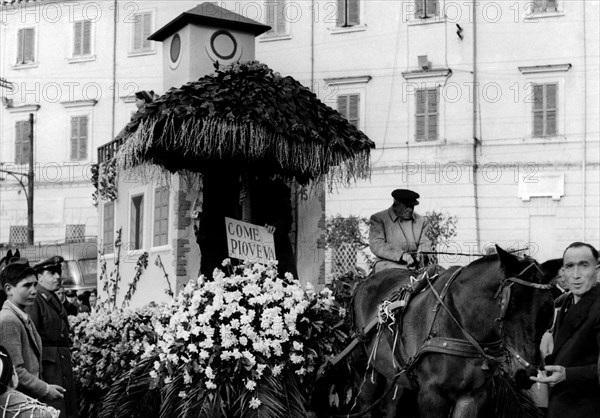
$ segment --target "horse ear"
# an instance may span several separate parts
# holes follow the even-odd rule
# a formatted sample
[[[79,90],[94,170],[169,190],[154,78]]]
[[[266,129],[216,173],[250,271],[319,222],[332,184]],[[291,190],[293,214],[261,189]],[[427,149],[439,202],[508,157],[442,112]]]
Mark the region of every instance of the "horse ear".
[[[563,262],[562,258],[558,258],[560,259],[555,259],[549,260],[541,264],[540,267],[544,275],[544,282],[547,283],[555,277],[557,276],[558,272],[562,266]]]
[[[515,274],[518,272],[520,264],[519,263],[519,259],[515,256],[507,252],[497,245],[496,246],[496,251],[498,255],[503,269],[506,275]]]
[[[18,249],[16,249],[14,255],[13,253],[13,257],[18,258],[20,258],[20,253]]]
[[[8,250],[6,255],[6,259],[7,261],[11,259],[13,257],[12,250]]]

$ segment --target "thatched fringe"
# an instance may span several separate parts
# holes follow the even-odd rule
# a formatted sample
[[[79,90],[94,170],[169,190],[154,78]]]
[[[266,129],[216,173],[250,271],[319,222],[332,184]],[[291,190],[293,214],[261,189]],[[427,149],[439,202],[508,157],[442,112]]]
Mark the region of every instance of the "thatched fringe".
[[[338,150],[313,140],[299,141],[286,138],[252,122],[242,122],[231,119],[213,117],[205,120],[192,117],[180,120],[171,115],[166,118],[155,117],[142,121],[136,130],[127,137],[117,155],[117,163],[120,169],[133,169],[151,162],[146,154],[153,148],[173,150],[188,158],[200,157],[204,159],[220,159],[224,160],[242,157],[250,161],[267,160],[277,164],[283,170],[307,175],[316,180],[328,180],[329,185],[338,184],[348,185],[359,179],[368,179],[370,175],[370,150],[366,149],[358,151],[349,148],[343,149],[338,145]],[[146,173],[145,167],[141,172]]]

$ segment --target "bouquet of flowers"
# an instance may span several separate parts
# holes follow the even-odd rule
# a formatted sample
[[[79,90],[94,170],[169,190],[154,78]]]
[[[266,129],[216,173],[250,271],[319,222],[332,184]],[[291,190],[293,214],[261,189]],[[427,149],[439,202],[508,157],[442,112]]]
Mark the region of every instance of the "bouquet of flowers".
[[[152,318],[157,315],[158,307],[145,307],[134,310],[117,310],[112,312],[100,311],[92,315],[85,313],[69,317],[73,342],[72,357],[74,376],[79,385],[80,407],[87,412],[87,416],[93,416],[92,411],[96,409],[102,397],[108,392],[116,378],[136,365],[141,359],[142,355],[153,342],[154,337],[151,331]]]
[[[155,356],[154,367],[151,373],[155,386],[163,388],[161,414],[178,411],[180,416],[231,417],[254,417],[307,416],[306,408],[319,364],[338,352],[348,336],[339,329],[346,311],[337,305],[329,288],[317,294],[310,285],[303,288],[292,276],[278,277],[276,265],[246,264],[232,267],[226,259],[224,265],[232,273],[226,274],[216,268],[212,279],[201,277],[188,283],[175,300],[161,314],[155,326],[157,337],[156,345],[146,345],[145,357]],[[173,401],[172,406],[164,404],[169,399]]]

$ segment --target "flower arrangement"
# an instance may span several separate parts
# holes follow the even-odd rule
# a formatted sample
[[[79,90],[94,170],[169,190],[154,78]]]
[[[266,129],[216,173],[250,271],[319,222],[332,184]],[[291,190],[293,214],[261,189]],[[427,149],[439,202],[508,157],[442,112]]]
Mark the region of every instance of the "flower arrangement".
[[[249,264],[232,267],[227,259],[223,265],[230,270],[229,276],[216,268],[212,279],[201,277],[188,283],[178,296],[162,313],[162,317],[155,326],[158,337],[156,347],[148,346],[145,356],[158,355],[151,374],[157,387],[169,387],[181,399],[180,416],[245,416],[277,417],[285,415],[306,417],[307,402],[319,363],[339,352],[338,347],[344,344],[348,335],[335,327],[341,325],[345,310],[338,307],[329,288],[317,294],[310,284],[304,288],[290,274],[283,278],[278,277],[276,265]],[[331,326],[324,326],[327,320]]]
[[[118,195],[117,185],[118,175],[116,165],[116,159],[114,158],[99,164],[94,164],[91,169],[91,181],[95,188],[95,190],[92,195],[94,206],[97,206],[99,198],[103,200],[112,201],[116,200]]]
[[[142,355],[153,342],[153,335],[144,330],[150,327],[153,319],[157,314],[159,307],[147,307],[134,310],[99,311],[91,315],[85,313],[74,316],[69,316],[73,345],[72,350],[72,361],[75,380],[79,384],[80,400],[80,406],[86,413],[82,416],[94,416],[93,411],[99,407],[100,400],[109,390],[116,378],[136,365],[140,360]]]

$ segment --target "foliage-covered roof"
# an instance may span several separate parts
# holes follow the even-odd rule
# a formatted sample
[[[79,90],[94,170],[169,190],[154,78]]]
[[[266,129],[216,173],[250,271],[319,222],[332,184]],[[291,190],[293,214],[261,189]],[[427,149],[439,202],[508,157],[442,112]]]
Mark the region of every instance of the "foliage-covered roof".
[[[120,168],[134,168],[149,164],[157,164],[173,172],[184,170],[199,172],[208,164],[231,162],[248,168],[295,178],[303,185],[310,180],[327,178],[347,184],[353,179],[369,177],[369,155],[374,143],[362,132],[349,123],[343,116],[323,103],[309,90],[291,77],[283,77],[258,61],[232,65],[178,88],[173,88],[152,103],[142,106],[119,135],[125,142],[117,155]]]

